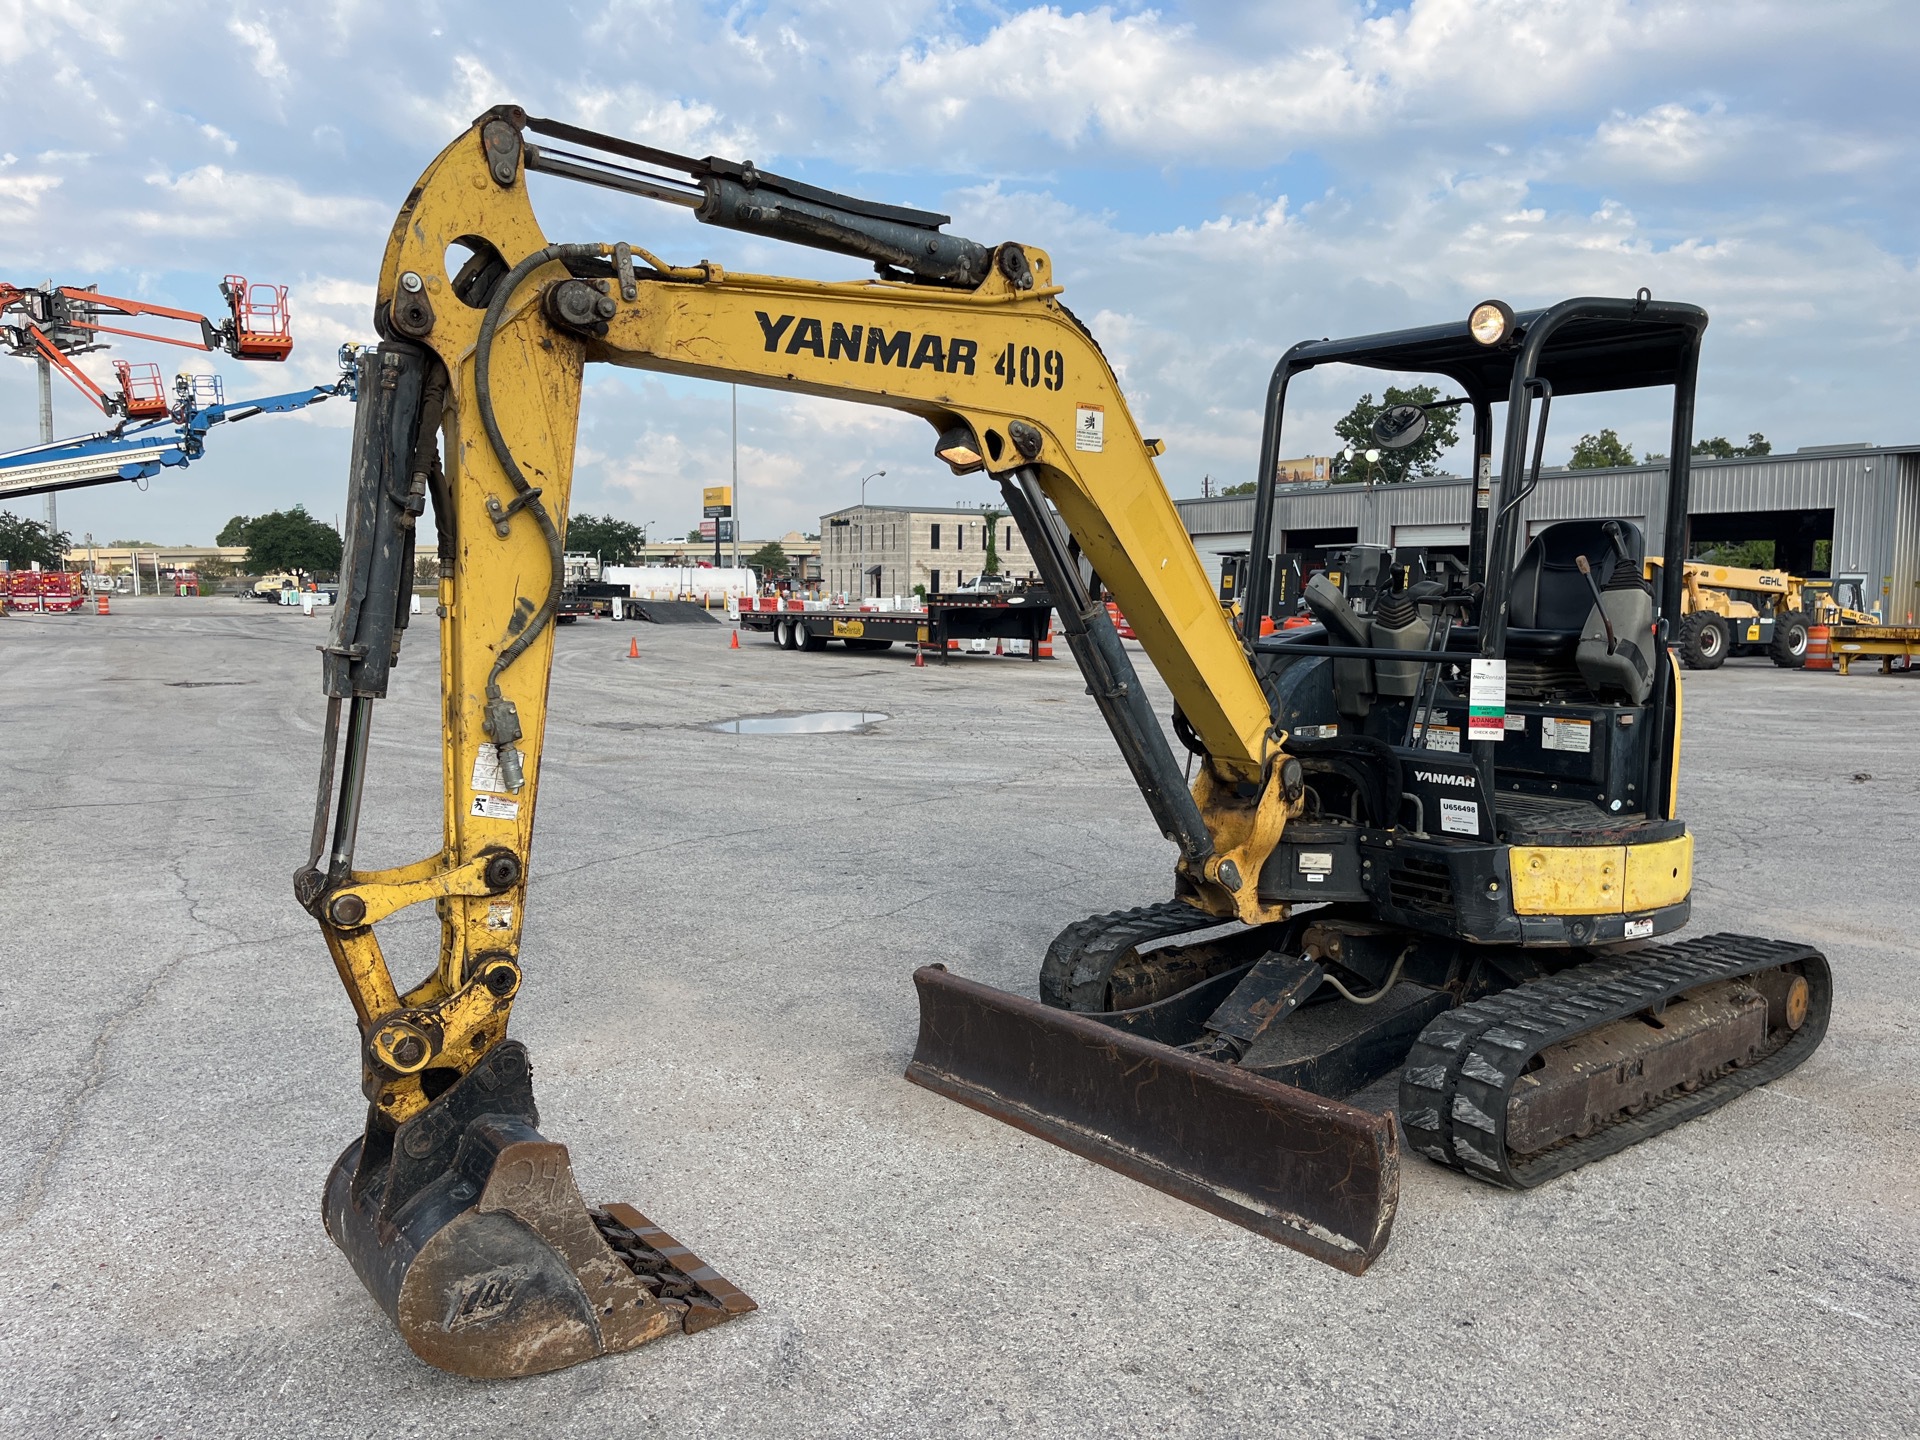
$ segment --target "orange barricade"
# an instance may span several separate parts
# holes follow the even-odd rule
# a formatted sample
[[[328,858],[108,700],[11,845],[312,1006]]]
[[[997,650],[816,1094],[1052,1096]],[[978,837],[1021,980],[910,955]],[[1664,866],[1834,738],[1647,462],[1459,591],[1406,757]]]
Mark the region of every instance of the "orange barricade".
[[[1832,656],[1830,627],[1823,625],[1809,626],[1804,669],[1831,671],[1834,667]]]

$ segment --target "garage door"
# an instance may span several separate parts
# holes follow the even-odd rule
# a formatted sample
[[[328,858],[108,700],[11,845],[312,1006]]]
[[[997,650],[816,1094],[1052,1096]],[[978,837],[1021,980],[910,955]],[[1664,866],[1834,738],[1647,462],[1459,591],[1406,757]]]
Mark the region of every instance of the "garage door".
[[[1404,546],[1421,547],[1436,547],[1467,546],[1470,540],[1470,525],[1457,524],[1395,525],[1392,531],[1392,543],[1396,548]]]

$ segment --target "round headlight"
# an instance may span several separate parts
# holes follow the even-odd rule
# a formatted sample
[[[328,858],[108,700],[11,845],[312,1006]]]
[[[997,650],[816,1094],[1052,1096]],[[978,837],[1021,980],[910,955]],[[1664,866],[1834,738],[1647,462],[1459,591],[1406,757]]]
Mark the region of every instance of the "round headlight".
[[[1499,344],[1511,334],[1514,317],[1514,311],[1502,301],[1488,300],[1474,307],[1469,316],[1469,332],[1478,343],[1490,346]]]

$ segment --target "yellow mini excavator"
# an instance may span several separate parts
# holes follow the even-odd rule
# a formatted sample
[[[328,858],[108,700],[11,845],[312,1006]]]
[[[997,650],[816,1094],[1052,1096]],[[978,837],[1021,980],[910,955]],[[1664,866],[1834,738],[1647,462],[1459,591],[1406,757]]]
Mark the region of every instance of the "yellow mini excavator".
[[[1519,544],[1553,395],[1670,385],[1675,397],[1666,535],[1683,548],[1694,377],[1704,313],[1651,299],[1583,299],[1520,315],[1493,301],[1462,323],[1291,349],[1274,375],[1260,464],[1257,521],[1239,625],[1220,606],[1096,342],[1065,307],[1044,251],[948,235],[945,216],[859,200],[717,158],[692,159],[500,107],[483,114],[422,175],[395,221],[377,282],[378,348],[361,357],[340,599],[323,657],[326,745],[310,855],[295,892],[319,924],[358,1017],[367,1123],[328,1175],[327,1230],[421,1358],[469,1376],[525,1375],[725,1321],[753,1303],[631,1207],[585,1205],[562,1147],[539,1132],[527,1051],[505,1033],[522,975],[521,937],[583,366],[598,361],[887,406],[927,420],[941,460],[995,477],[1055,599],[1073,653],[1157,824],[1179,850],[1168,898],[1067,926],[1043,960],[1038,1003],[926,967],[916,974],[922,1020],[910,1078],[1356,1273],[1385,1245],[1398,1193],[1395,1117],[1351,1098],[1398,1070],[1400,1122],[1421,1154],[1492,1183],[1525,1187],[1658,1132],[1792,1068],[1819,1042],[1830,1002],[1827,963],[1807,946],[1729,936],[1645,946],[1687,920],[1692,842],[1674,807],[1681,693],[1663,641],[1679,603],[1677,570],[1652,594],[1638,527],[1624,522],[1554,524]],[[1362,616],[1324,578],[1308,584],[1316,625],[1260,635],[1271,608],[1274,471],[1289,380],[1334,362],[1444,376],[1472,414],[1480,477],[1470,575],[1390,584]],[[430,497],[438,534],[445,842],[440,854],[396,869],[354,868],[372,721],[406,630],[416,522]],[[528,202],[530,172],[691,208],[700,221],[872,261],[876,278],[825,284],[671,263],[625,241],[550,242]],[[381,919],[431,901],[441,922],[438,965],[411,989],[396,985],[375,932]],[[1089,578],[1096,570],[1174,696],[1173,731],[1196,765],[1189,784]],[[1375,428],[1383,447],[1412,442],[1432,409],[1398,407]],[[1505,403],[1505,436],[1495,484],[1493,406]]]

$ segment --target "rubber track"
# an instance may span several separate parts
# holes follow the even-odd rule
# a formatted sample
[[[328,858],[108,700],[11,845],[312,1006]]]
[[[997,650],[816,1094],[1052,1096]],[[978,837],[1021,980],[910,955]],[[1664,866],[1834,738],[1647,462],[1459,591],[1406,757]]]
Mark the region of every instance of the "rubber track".
[[[1817,1047],[1826,1029],[1831,1005],[1831,975],[1825,956],[1805,944],[1721,934],[1583,963],[1544,980],[1529,982],[1438,1016],[1425,1028],[1409,1055],[1400,1086],[1400,1119],[1412,1147],[1439,1163],[1493,1184],[1516,1189],[1531,1187],[1680,1125],[1794,1069]],[[1701,986],[1796,963],[1811,987],[1809,1013],[1801,1028],[1771,1052],[1700,1087],[1531,1156],[1514,1157],[1505,1142],[1509,1094],[1532,1056],[1584,1032],[1626,1018]]]
[[[1184,933],[1217,927],[1227,922],[1177,899],[1152,905],[1093,916],[1066,926],[1050,944],[1041,968],[1039,997],[1046,1005],[1090,1014],[1105,1008],[1109,977],[1126,952],[1144,944]]]

